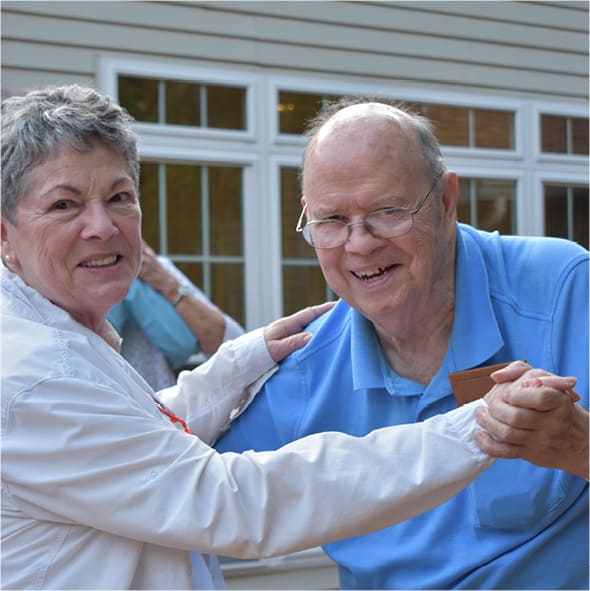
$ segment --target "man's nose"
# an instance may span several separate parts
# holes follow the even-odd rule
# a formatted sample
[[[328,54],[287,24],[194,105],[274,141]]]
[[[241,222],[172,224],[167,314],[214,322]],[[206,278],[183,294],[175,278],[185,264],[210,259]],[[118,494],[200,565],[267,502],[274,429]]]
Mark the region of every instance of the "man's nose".
[[[360,254],[364,254],[370,252],[383,240],[375,237],[371,232],[368,225],[365,220],[359,220],[348,224],[348,238],[344,246],[350,252],[354,252]]]

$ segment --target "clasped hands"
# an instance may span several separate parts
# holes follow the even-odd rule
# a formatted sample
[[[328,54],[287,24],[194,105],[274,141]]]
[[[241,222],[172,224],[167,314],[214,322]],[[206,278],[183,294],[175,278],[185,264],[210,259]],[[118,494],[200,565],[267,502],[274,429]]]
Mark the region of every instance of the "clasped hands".
[[[492,456],[502,458],[521,458],[537,465],[565,470],[588,480],[588,412],[577,403],[580,397],[573,389],[577,378],[557,376],[541,369],[534,369],[522,361],[518,361],[492,374],[495,385],[484,397],[488,407],[482,406],[476,410],[476,420],[487,431],[476,431],[475,438],[480,449]]]

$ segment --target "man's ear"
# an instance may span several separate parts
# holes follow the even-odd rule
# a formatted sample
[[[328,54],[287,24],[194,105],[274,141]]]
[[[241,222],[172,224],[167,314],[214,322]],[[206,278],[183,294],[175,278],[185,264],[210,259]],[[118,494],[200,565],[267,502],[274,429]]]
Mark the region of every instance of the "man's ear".
[[[444,216],[446,218],[453,222],[455,222],[457,218],[457,208],[459,196],[459,188],[458,177],[454,171],[447,171],[441,179],[442,187],[442,201]]]

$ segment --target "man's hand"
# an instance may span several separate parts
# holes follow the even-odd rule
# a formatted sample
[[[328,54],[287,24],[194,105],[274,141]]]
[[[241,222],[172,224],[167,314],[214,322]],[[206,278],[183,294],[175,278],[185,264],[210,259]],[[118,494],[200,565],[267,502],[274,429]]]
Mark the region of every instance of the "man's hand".
[[[301,332],[312,321],[331,309],[335,304],[335,302],[327,302],[323,304],[306,308],[289,316],[277,320],[266,326],[264,330],[264,334],[267,347],[272,358],[276,362],[278,362],[291,353],[301,348],[310,340],[312,335],[309,333]]]
[[[522,362],[516,362],[491,375],[496,384],[484,398],[489,406],[476,409],[477,422],[489,433],[477,432],[475,438],[482,451],[496,457],[509,458],[521,458],[541,466],[562,469],[588,479],[588,412],[577,404],[580,395],[572,391],[577,378],[556,376],[540,369],[534,369]]]

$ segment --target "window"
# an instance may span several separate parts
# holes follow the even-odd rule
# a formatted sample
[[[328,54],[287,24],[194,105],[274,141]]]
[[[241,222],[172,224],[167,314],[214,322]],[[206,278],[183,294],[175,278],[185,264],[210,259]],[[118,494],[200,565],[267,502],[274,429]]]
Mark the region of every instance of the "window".
[[[582,117],[570,117],[548,114],[541,114],[541,151],[545,153],[550,153],[574,155],[589,155],[589,119]]]
[[[516,183],[510,180],[498,179],[487,179],[459,178],[459,199],[457,211],[458,222],[467,223],[486,231],[498,231],[504,234],[517,234],[515,206],[516,202]]]
[[[510,111],[450,106],[439,104],[416,103],[410,102],[409,107],[429,118],[434,124],[441,145],[491,149],[510,150],[514,149],[514,113]],[[279,119],[279,132],[286,134],[303,134],[307,120],[312,118],[328,103],[342,97],[338,95],[316,94],[280,90],[278,94],[277,110]],[[396,100],[393,96],[389,100]]]
[[[304,145],[303,131],[307,122],[328,103],[344,96],[371,95],[401,102],[432,119],[449,169],[455,170],[460,178],[458,219],[483,229],[515,234],[559,235],[588,245],[588,106],[564,101],[542,102],[520,96],[459,94],[434,86],[419,89],[378,82],[368,87],[354,80],[279,75],[273,72],[220,69],[102,57],[99,81],[102,91],[117,97],[136,119],[142,162],[141,192],[145,238],[160,252],[171,257],[211,299],[251,329],[300,308],[334,298],[323,277],[315,253],[294,230],[300,210],[299,166]]]
[[[146,162],[142,163],[140,184],[141,192],[143,235],[147,242],[158,252],[167,254],[184,273],[209,296],[211,300],[239,322],[244,324],[245,310],[242,192],[242,169],[238,167]]]
[[[281,90],[278,94],[277,111],[279,120],[279,124],[278,128],[280,133],[300,135],[304,133],[306,122],[317,114],[327,104],[340,98],[336,95],[314,94],[286,91]]]
[[[283,309],[285,314],[290,314],[306,306],[320,303],[334,298],[333,294],[327,285],[324,279],[313,249],[305,242],[300,234],[294,231],[301,209],[297,167],[281,167],[280,172],[281,209],[282,229],[282,271],[283,293]]]
[[[246,130],[245,89],[240,87],[206,84],[176,80],[154,79],[129,76],[118,76],[118,93],[120,102],[136,120],[142,122],[210,128],[241,130]]]

